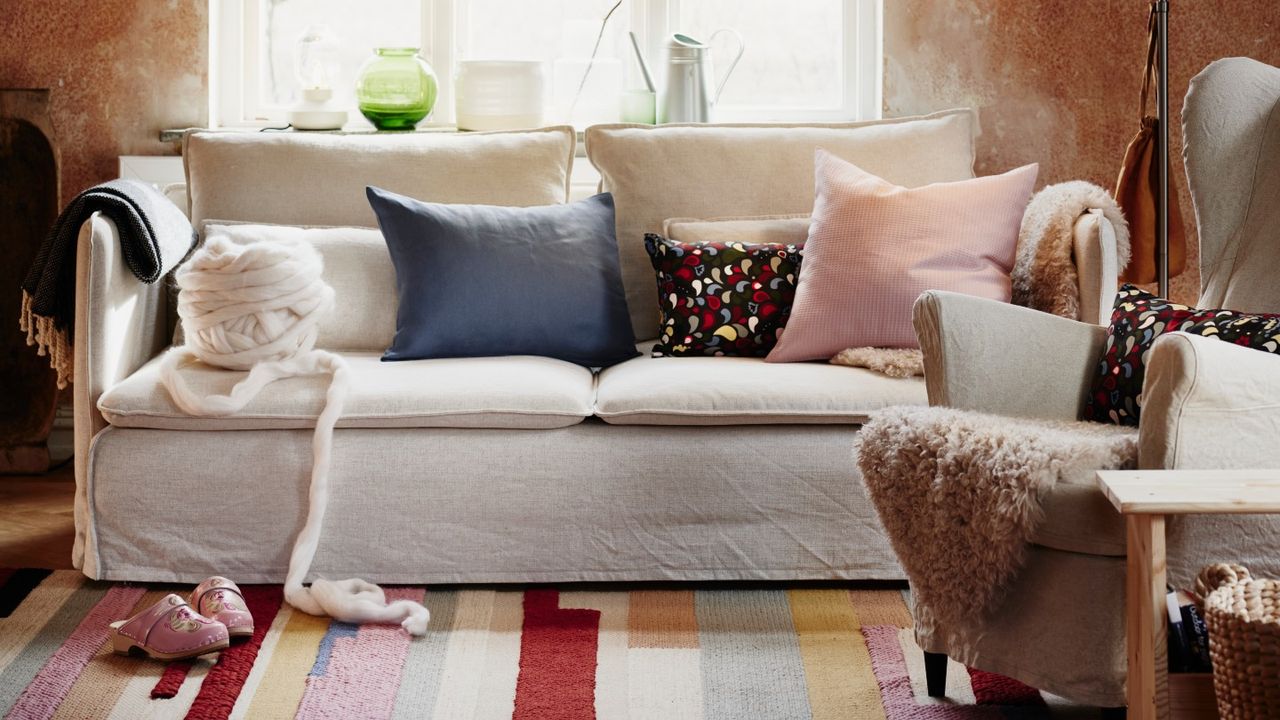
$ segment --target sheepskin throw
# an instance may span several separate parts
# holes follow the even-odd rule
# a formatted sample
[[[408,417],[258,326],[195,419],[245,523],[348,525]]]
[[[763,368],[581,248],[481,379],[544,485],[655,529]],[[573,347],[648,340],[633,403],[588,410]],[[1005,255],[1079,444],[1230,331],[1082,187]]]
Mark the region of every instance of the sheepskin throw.
[[[1091,209],[1101,209],[1114,228],[1119,268],[1126,267],[1130,255],[1129,228],[1120,209],[1109,193],[1099,186],[1083,181],[1072,181],[1045,187],[1032,198],[1023,216],[1012,275],[1012,303],[1072,319],[1080,319],[1080,303],[1078,273],[1073,251],[1074,227],[1080,216]]]
[[[1023,566],[1029,542],[1043,517],[1041,501],[1057,482],[1092,482],[1096,470],[1133,468],[1137,455],[1137,429],[1085,422],[1059,422],[1003,417],[947,408],[902,406],[889,408],[876,415],[859,433],[857,460],[869,494],[911,584],[915,602],[941,624],[954,626],[966,618],[984,615],[997,608],[1005,588]]]
[[[905,378],[924,375],[923,356],[919,349],[909,348],[886,348],[860,347],[843,350],[829,360],[831,364],[867,368],[894,378]]]

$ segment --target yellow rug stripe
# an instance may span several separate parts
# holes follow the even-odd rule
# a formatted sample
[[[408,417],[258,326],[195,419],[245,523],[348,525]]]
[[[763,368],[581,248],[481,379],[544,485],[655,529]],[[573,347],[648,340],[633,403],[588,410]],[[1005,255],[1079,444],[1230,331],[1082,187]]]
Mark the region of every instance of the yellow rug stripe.
[[[303,612],[293,612],[279,639],[247,713],[247,717],[278,718],[293,717],[306,688],[306,679],[317,658],[319,646],[330,625],[329,618],[313,616]]]
[[[861,626],[888,625],[908,628],[913,626],[913,622],[901,590],[850,590],[849,594]]]
[[[873,672],[870,657],[860,630],[859,619],[846,590],[789,590],[788,595],[802,659],[813,720],[885,720],[878,683]]]
[[[629,629],[629,648],[699,648],[699,636],[694,601],[694,591],[655,591],[648,590],[630,592],[628,625]]]
[[[287,602],[282,604],[263,639],[253,666],[243,685],[228,720],[242,720],[249,717],[248,713],[273,657],[284,631],[293,615],[303,611],[295,611]]]
[[[140,666],[153,663],[146,659],[115,654],[112,650],[109,634],[104,628],[104,641],[97,653],[80,674],[53,716],[54,720],[74,719],[91,720],[103,719],[110,716],[113,705],[102,700],[120,697],[138,673]],[[130,618],[154,604],[167,595],[168,590],[153,590],[145,593],[125,617],[115,619]],[[158,671],[154,678],[160,679]]]

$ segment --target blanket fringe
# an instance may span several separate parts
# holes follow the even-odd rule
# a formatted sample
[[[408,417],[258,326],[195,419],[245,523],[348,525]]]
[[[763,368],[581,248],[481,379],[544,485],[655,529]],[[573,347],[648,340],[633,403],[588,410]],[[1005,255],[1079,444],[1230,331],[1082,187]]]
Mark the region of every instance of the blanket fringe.
[[[19,329],[26,333],[27,345],[36,347],[38,356],[49,356],[50,364],[57,374],[57,387],[64,390],[72,380],[74,373],[74,353],[65,330],[56,327],[53,318],[35,314],[32,310],[33,298],[23,289],[19,322]]]

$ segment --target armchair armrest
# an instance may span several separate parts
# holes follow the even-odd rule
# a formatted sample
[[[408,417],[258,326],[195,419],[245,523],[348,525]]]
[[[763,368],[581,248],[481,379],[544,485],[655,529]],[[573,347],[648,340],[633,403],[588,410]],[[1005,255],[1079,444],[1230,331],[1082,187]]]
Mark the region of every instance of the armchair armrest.
[[[1119,263],[1116,234],[1113,226],[1100,209],[1093,209],[1080,216],[1073,229],[1073,254],[1076,266],[1080,301],[1080,318],[1083,322],[1099,324],[1105,326],[1109,325],[1118,285]]]
[[[1009,416],[1045,419],[1074,420],[1080,416],[1106,335],[1105,327],[1066,319],[1013,305],[955,293],[931,290],[922,294],[914,304],[913,321],[923,355],[929,403]]]
[[[81,226],[76,255],[76,303],[74,345],[74,443],[76,484],[75,513],[77,533],[73,550],[73,564],[79,568],[84,560],[84,541],[89,520],[86,490],[88,460],[92,439],[107,425],[97,408],[97,401],[105,390],[130,375],[167,345],[166,299],[163,281],[148,285],[138,281],[125,264],[116,226],[110,219],[98,212]],[[96,568],[82,568],[91,577],[96,576]]]
[[[1280,467],[1280,461],[1275,454],[1275,443],[1280,434],[1280,356],[1211,338],[1172,332],[1157,339],[1147,358],[1139,438],[1139,467],[1143,469],[1255,469]]]

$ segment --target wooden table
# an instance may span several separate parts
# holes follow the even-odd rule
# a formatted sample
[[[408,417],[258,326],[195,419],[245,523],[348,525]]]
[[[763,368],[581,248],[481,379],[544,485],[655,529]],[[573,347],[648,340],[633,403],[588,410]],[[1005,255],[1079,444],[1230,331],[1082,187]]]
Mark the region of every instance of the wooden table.
[[[1167,515],[1210,514],[1280,513],[1280,470],[1155,470],[1147,471],[1098,471],[1096,479],[1109,500],[1125,517],[1127,544],[1127,577],[1126,584],[1128,681],[1127,686],[1129,720],[1150,720],[1169,718],[1168,700],[1165,519]]]

